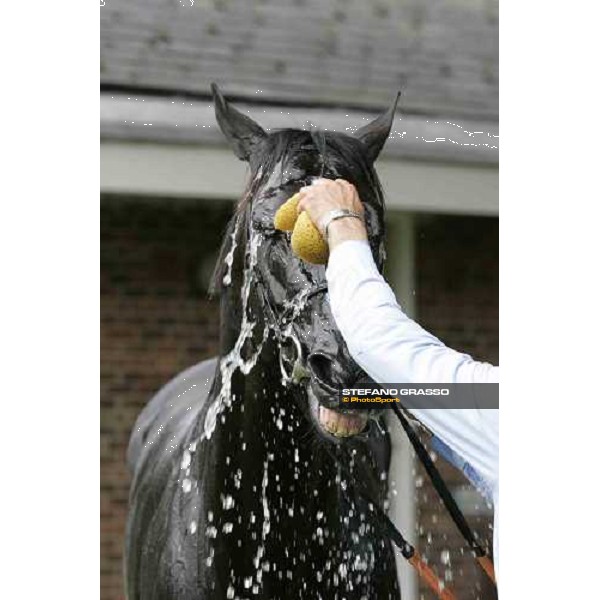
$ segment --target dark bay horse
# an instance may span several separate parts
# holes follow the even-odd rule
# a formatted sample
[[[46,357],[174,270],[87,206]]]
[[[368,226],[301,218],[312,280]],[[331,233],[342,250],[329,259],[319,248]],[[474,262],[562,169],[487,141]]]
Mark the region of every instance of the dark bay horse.
[[[313,177],[344,178],[355,184],[365,205],[370,244],[380,268],[383,264],[383,194],[372,164],[388,137],[396,105],[354,134],[295,130],[266,131],[227,103],[214,86],[217,122],[239,158],[250,162],[250,182],[227,231],[215,275],[215,292],[220,293],[221,313],[220,355],[183,371],[155,395],[136,420],[127,457],[133,474],[126,542],[126,583],[128,600],[271,599],[397,599],[400,595],[392,546],[377,518],[377,507],[385,504],[391,443],[380,421],[337,410],[337,390],[365,377],[351,357],[333,320],[327,297],[325,267],[306,264],[291,253],[288,234],[273,229],[274,211]],[[356,481],[368,491],[368,497],[357,492]]]

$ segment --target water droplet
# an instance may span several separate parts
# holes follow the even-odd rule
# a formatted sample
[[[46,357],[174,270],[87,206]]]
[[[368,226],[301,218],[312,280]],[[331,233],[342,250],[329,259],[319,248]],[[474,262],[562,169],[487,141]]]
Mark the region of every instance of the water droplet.
[[[189,451],[185,450],[183,454],[183,456],[181,464],[181,469],[186,469],[190,466],[191,460],[191,455]]]
[[[206,533],[207,537],[213,538],[213,539],[217,537],[217,532],[218,534],[216,527],[215,527],[211,525],[206,528]]]

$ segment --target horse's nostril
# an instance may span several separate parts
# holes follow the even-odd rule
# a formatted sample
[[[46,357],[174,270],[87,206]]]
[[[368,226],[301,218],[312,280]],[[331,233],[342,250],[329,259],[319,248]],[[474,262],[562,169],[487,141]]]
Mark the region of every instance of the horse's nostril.
[[[330,384],[332,381],[332,360],[323,354],[311,354],[308,358],[309,366],[312,373],[319,381]]]

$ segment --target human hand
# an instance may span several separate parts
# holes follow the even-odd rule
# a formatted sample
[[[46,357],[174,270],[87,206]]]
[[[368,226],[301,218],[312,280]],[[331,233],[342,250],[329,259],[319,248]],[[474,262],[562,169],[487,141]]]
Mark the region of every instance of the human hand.
[[[346,209],[364,216],[364,208],[355,187],[350,183],[342,179],[331,180],[327,179],[319,179],[314,181],[312,185],[304,187],[299,192],[298,212],[306,211],[309,217],[324,237],[326,233],[322,226],[325,218],[331,211],[339,209]],[[328,242],[331,250],[336,245],[348,239],[367,239],[367,235],[363,220],[352,217],[347,217],[331,221],[328,232]]]

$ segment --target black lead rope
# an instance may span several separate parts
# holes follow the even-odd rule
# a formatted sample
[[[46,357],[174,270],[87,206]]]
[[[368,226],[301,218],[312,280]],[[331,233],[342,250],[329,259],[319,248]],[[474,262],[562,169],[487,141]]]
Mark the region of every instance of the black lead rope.
[[[433,485],[455,524],[468,544],[474,552],[478,561],[489,577],[495,584],[495,577],[492,563],[487,553],[475,536],[467,521],[426,449],[415,431],[397,404],[392,403],[391,407],[398,418],[418,457],[423,465]]]

